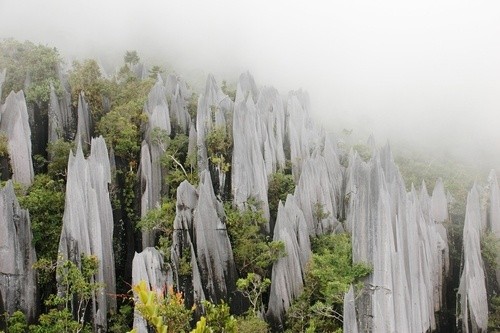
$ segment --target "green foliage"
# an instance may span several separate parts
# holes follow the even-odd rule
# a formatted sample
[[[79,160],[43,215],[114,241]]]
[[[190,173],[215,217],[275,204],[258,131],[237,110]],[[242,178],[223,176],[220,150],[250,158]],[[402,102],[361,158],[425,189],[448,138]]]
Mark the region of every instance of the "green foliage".
[[[133,311],[133,307],[128,304],[125,304],[120,307],[119,312],[110,315],[108,321],[108,332],[113,333],[122,333],[128,331],[132,325]]]
[[[62,181],[57,181],[44,174],[40,174],[35,176],[33,183],[25,196],[20,196],[19,201],[22,208],[28,209],[30,213],[33,237],[33,243],[39,258],[43,258],[51,260],[56,260],[64,210],[64,185]]]
[[[158,76],[159,75],[163,73],[164,73],[164,71],[160,66],[156,65],[149,70],[149,77],[156,80]]]
[[[208,133],[206,137],[207,149],[209,160],[215,165],[223,172],[225,173],[229,172],[231,164],[230,163],[231,157],[232,143],[232,139],[224,127],[213,127]]]
[[[257,316],[262,305],[262,296],[267,290],[271,284],[271,280],[267,278],[263,278],[259,275],[255,273],[248,273],[246,278],[242,278],[238,279],[236,284],[237,288],[249,301],[252,307],[250,314]]]
[[[191,333],[212,333],[212,331],[207,325],[206,319],[205,317],[201,317],[199,321],[197,323],[195,329],[192,330]]]
[[[487,266],[494,270],[498,268],[497,258],[500,252],[500,240],[492,232],[488,232],[481,236],[481,254],[484,261]]]
[[[313,217],[319,222],[329,217],[331,212],[325,211],[324,206],[325,205],[320,202],[316,202],[313,206]]]
[[[158,231],[160,234],[160,250],[165,257],[169,254],[173,230],[173,224],[175,217],[175,201],[166,199],[161,206],[152,209],[141,219],[137,225],[137,228],[144,230],[149,230]]]
[[[179,133],[171,139],[167,137],[159,141],[165,142],[164,146],[167,146],[164,154],[162,158],[162,164],[168,169],[166,180],[170,190],[169,197],[175,200],[178,186],[185,180],[192,184],[197,184],[199,180],[196,165],[196,163],[192,161],[193,156],[188,156],[189,137],[182,133]]]
[[[256,316],[252,315],[248,315],[244,317],[238,317],[237,320],[238,333],[265,333],[269,332],[269,328],[267,323],[262,319]]]
[[[6,157],[9,155],[8,146],[8,138],[5,132],[0,132],[0,157]]]
[[[305,279],[305,287],[303,293],[295,300],[287,313],[287,327],[293,332],[305,332],[309,331],[326,332],[336,331],[341,328],[342,321],[343,297],[351,284],[356,285],[365,276],[371,273],[371,268],[363,263],[352,264],[352,250],[349,235],[345,234],[331,234],[317,237],[312,240],[313,255]]]
[[[62,292],[55,295],[51,295],[45,302],[47,306],[51,307],[48,313],[42,314],[39,318],[39,324],[30,326],[30,332],[43,333],[70,332],[91,332],[90,326],[85,320],[89,304],[96,293],[101,291],[102,286],[94,281],[99,264],[97,257],[83,255],[81,258],[80,268],[70,260],[60,261],[57,266],[49,264],[48,260],[39,261],[34,267],[39,270],[57,271],[58,282]],[[77,309],[73,314],[72,309]]]
[[[188,99],[187,110],[191,118],[192,119],[196,120],[197,112],[198,99],[199,97],[196,93],[192,93],[189,100]]]
[[[28,103],[48,103],[50,96],[50,83],[54,86],[57,92],[61,92],[61,85],[59,79],[58,70],[61,60],[59,53],[56,49],[41,45],[37,45],[29,41],[21,42],[11,39],[5,39],[0,42],[0,68],[5,68],[7,72],[2,92],[1,100],[4,100],[7,95],[12,91],[25,90],[26,98]],[[30,86],[26,90],[25,88],[26,77],[29,77]]]
[[[127,159],[135,159],[140,150],[140,133],[136,118],[139,118],[142,111],[142,106],[136,99],[125,104],[120,105],[114,108],[108,113],[102,117],[100,122],[97,125],[97,132],[103,136],[108,144],[114,149],[115,156]]]
[[[134,51],[129,51],[127,50],[124,56],[124,62],[127,64],[131,65],[135,65],[139,63],[140,59],[138,55],[137,51],[133,50]]]
[[[50,161],[47,166],[48,170],[48,175],[54,179],[65,179],[67,170],[68,157],[71,151],[75,151],[75,143],[73,142],[66,141],[62,139],[59,139],[55,141],[48,144],[47,151],[50,157]]]
[[[288,194],[293,194],[295,189],[295,185],[294,180],[292,175],[281,172],[277,172],[270,175],[268,193],[268,199],[271,219],[273,222],[276,218],[278,209],[278,205],[280,200],[284,203]]]
[[[147,322],[156,332],[165,333],[180,333],[189,331],[189,322],[194,309],[187,309],[184,305],[184,300],[181,293],[176,293],[170,288],[165,295],[154,291],[150,290],[145,281],[141,281],[138,285],[134,286],[133,288],[138,298],[135,305],[136,309]]]
[[[488,327],[488,332],[499,332],[500,330],[500,296],[494,296],[491,300],[491,301],[489,305],[490,312],[489,310]]]
[[[262,211],[249,204],[241,211],[227,203],[225,206],[226,220],[227,227],[233,250],[236,265],[241,277],[249,273],[256,273],[261,276],[267,276],[267,271],[275,261],[285,255],[284,242],[271,241],[261,232],[266,222],[262,214]]]
[[[35,325],[30,325],[29,331],[33,333],[76,333],[80,332],[85,333],[90,333],[91,331],[89,325],[82,326],[78,321],[74,320],[72,314],[69,309],[63,308],[62,310],[52,309],[47,313],[40,315],[39,319],[39,323]]]
[[[15,311],[11,316],[7,313],[5,313],[6,329],[5,333],[25,333],[27,330],[28,326],[25,314],[22,312],[18,310],[19,311]]]
[[[228,85],[226,81],[224,80],[223,79],[221,89],[225,95],[226,94],[233,102],[235,101],[236,93],[236,89],[234,86],[230,87]]]
[[[418,188],[424,179],[430,193],[437,179],[442,178],[445,187],[452,195],[454,199],[450,208],[450,212],[455,221],[463,221],[465,216],[465,207],[468,191],[476,181],[484,177],[480,170],[475,169],[460,163],[448,156],[442,156],[433,158],[428,156],[423,156],[416,153],[402,152],[395,155],[395,162],[398,166],[408,190],[410,190],[413,183]]]
[[[230,314],[230,308],[227,304],[223,302],[220,304],[216,305],[208,301],[203,301],[202,303],[205,309],[206,315],[205,313],[206,322],[207,326],[211,329],[213,333],[237,333],[237,321],[234,316]]]
[[[72,103],[76,107],[78,102],[79,94],[83,91],[85,96],[85,100],[89,104],[91,112],[98,121],[104,114],[103,104],[104,98],[109,96],[111,93],[111,83],[103,78],[98,63],[93,59],[87,59],[82,62],[74,61],[72,65],[72,69],[69,73],[69,81],[71,88]]]
[[[371,159],[372,155],[372,151],[367,145],[361,144],[357,144],[352,146],[352,149],[357,152],[361,159],[366,162]]]

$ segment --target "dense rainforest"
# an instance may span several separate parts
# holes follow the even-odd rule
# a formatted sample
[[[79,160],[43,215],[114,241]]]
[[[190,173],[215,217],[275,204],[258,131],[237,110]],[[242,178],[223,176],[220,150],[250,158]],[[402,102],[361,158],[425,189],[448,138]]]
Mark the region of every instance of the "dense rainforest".
[[[0,193],[0,313],[0,329],[7,333],[32,332],[336,332],[489,332],[500,331],[500,194],[496,174],[443,158],[431,159],[409,151],[392,151],[389,144],[379,148],[372,137],[363,145],[347,130],[334,135],[319,127],[309,114],[309,96],[300,90],[283,95],[271,87],[259,87],[249,73],[242,74],[236,83],[218,82],[209,74],[204,90],[196,91],[179,74],[164,71],[161,64],[147,67],[136,51],[127,51],[115,71],[105,70],[95,58],[65,63],[56,48],[8,39],[0,42],[0,171],[3,184]]]

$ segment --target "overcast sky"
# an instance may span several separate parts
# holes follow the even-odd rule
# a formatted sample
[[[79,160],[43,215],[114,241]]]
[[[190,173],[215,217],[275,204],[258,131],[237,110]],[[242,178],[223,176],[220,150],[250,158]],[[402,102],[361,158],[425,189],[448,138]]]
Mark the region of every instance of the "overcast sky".
[[[125,50],[135,49],[148,62],[168,62],[181,74],[200,69],[205,73],[213,72],[219,78],[236,79],[240,72],[250,70],[259,85],[273,85],[284,93],[291,89],[304,88],[310,93],[315,118],[330,129],[339,130],[346,127],[362,134],[374,132],[380,144],[388,136],[393,143],[405,141],[425,145],[432,144],[475,159],[486,158],[495,163],[500,162],[500,1],[421,0],[361,1],[352,0],[334,1],[209,1],[179,0],[175,1],[71,0],[0,0],[0,38],[9,37],[27,39],[57,47],[67,58],[97,56],[104,62],[121,58]]]

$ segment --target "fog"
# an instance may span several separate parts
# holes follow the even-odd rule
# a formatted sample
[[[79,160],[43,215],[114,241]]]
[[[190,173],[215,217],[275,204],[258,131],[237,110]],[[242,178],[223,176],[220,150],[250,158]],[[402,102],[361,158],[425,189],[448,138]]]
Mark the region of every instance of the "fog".
[[[500,168],[500,1],[492,1],[355,1],[194,1],[144,1],[0,0],[0,38],[12,37],[55,46],[68,61],[75,58],[98,57],[104,63],[120,61],[125,50],[136,50],[148,64],[168,64],[180,74],[214,73],[219,80],[235,81],[241,71],[250,70],[259,85],[273,85],[284,93],[291,89],[305,88],[311,96],[313,116],[329,130],[351,129],[363,139],[373,132],[380,144],[389,139],[393,145],[410,145],[465,158],[483,166]]]

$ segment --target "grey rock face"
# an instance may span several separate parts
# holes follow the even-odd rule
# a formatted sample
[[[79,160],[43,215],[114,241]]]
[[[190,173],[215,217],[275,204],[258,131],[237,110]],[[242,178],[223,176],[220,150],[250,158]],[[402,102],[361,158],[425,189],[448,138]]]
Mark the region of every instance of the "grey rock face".
[[[216,198],[214,194],[208,171],[203,171],[200,175],[200,184],[197,191],[187,182],[182,182],[177,191],[177,202],[176,217],[174,223],[174,238],[171,255],[174,272],[174,279],[178,285],[189,285],[185,290],[193,289],[193,295],[186,295],[196,303],[206,298],[218,304],[221,300],[227,300],[235,288],[236,271],[230,242],[224,222],[224,213],[222,205]],[[184,277],[181,276],[180,261],[190,259],[192,271],[187,275],[183,272]],[[183,282],[186,278],[190,279],[187,283]]]
[[[95,255],[99,261],[99,266],[95,281],[104,284],[104,291],[95,295],[95,305],[93,309],[93,313],[97,326],[105,330],[106,326],[106,315],[108,311],[116,309],[116,299],[112,296],[115,292],[115,275],[112,243],[113,233],[113,219],[108,187],[111,182],[109,155],[103,137],[92,139],[90,156],[85,160],[80,144],[75,155],[69,155],[66,191],[66,200],[59,250],[63,258],[79,263],[82,255]]]
[[[168,106],[166,94],[166,90],[163,84],[163,81],[159,75],[155,84],[149,93],[148,98],[145,109],[148,115],[148,131],[152,131],[156,128],[158,128],[165,131],[168,136],[171,132],[171,126]]]
[[[457,297],[458,296],[460,303],[458,318],[462,323],[462,329],[464,333],[473,332],[486,332],[488,320],[487,293],[486,295],[485,277],[483,261],[481,255],[480,241],[481,225],[481,212],[479,195],[475,184],[468,195],[463,235],[463,268],[460,280],[460,284]]]
[[[82,144],[88,146],[91,142],[90,125],[91,121],[89,108],[84,96],[83,92],[79,94],[78,105],[78,115],[77,126],[76,139]]]
[[[282,327],[282,322],[285,314],[294,299],[299,296],[303,289],[303,283],[306,271],[306,266],[311,256],[311,248],[309,239],[308,226],[301,209],[297,205],[294,196],[288,195],[284,206],[280,201],[279,205],[273,239],[275,241],[281,241],[285,244],[286,256],[278,260],[273,266],[268,310],[267,317],[279,327]]]
[[[157,293],[165,293],[166,289],[168,285],[172,286],[171,281],[168,281],[167,273],[163,263],[164,263],[163,257],[154,247],[147,247],[140,253],[135,253],[132,264],[132,285],[134,286],[144,280],[151,290]],[[134,311],[134,321],[133,326],[137,331],[139,333],[148,333],[147,326],[145,319],[136,311]],[[139,297],[134,294],[135,301]]]
[[[164,183],[164,179],[166,176],[166,170],[161,164],[161,157],[167,148],[166,136],[170,135],[171,131],[171,125],[166,95],[166,91],[160,76],[158,76],[158,80],[150,91],[147,102],[145,106],[145,111],[148,116],[148,122],[146,126],[145,141],[143,141],[141,151],[141,187],[142,191],[141,196],[141,217],[145,216],[149,210],[160,204],[162,195],[166,190]],[[144,248],[154,246],[154,233],[146,230],[143,234],[142,244]]]
[[[310,156],[312,151],[317,147],[317,141],[319,138],[318,128],[314,125],[309,115],[309,98],[306,92],[300,91],[290,92],[288,97],[286,110],[288,115],[287,130],[287,135],[290,146],[290,150],[292,167],[292,172],[297,183],[300,176],[303,162]]]
[[[489,190],[488,213],[488,217],[487,226],[489,229],[497,239],[500,239],[500,191],[496,175],[494,170],[491,170],[489,177]],[[498,283],[500,284],[500,256],[497,256],[497,265],[496,275]]]
[[[26,316],[28,320],[35,320],[37,313],[37,292],[36,273],[32,266],[37,261],[36,257],[35,250],[32,244],[32,236],[30,218],[28,211],[20,208],[19,204],[15,195],[12,182],[8,181],[4,188],[0,189],[0,307],[10,314],[20,309]]]
[[[448,268],[448,252],[446,231],[440,223],[447,213],[447,201],[439,181],[431,199],[424,188],[419,196],[414,189],[407,194],[399,171],[394,163],[390,150],[387,146],[376,153],[368,163],[363,162],[356,153],[351,152],[347,174],[346,196],[348,200],[346,227],[352,233],[353,255],[353,262],[365,262],[372,265],[374,271],[365,281],[365,286],[357,302],[359,331],[368,330],[375,332],[424,332],[436,329],[435,313],[439,310],[442,304],[443,280]]]
[[[261,130],[261,124],[259,115],[252,100],[248,99],[249,100],[240,102],[235,105],[233,121],[234,145],[232,163],[232,184],[234,203],[241,209],[246,201],[251,197],[261,202],[265,218],[269,221],[269,208],[267,194],[268,181],[262,147],[259,139]]]
[[[197,206],[198,200],[198,194],[195,188],[185,180],[180,185],[177,190],[176,215],[174,222],[173,241],[171,249],[171,261],[173,264],[174,282],[177,287],[184,292],[185,300],[187,305],[199,304],[206,299],[196,258],[196,252],[194,247],[195,241],[193,232],[194,228],[194,212]],[[181,260],[188,260],[192,271],[188,274],[181,270]]]
[[[351,285],[348,291],[344,297],[343,312],[343,333],[358,333],[358,327],[356,311],[355,304],[354,291],[352,285]]]
[[[166,79],[165,86],[167,96],[170,101],[170,116],[173,123],[177,125],[178,129],[183,133],[188,133],[189,128],[191,120],[189,113],[187,111],[187,100],[189,99],[190,95],[189,89],[188,89],[186,84],[180,77],[173,74],[169,74]]]
[[[200,174],[200,184],[198,190],[198,201],[196,209],[194,212],[194,232],[196,256],[201,276],[201,280],[204,287],[207,298],[213,302],[218,303],[222,300],[227,300],[235,288],[236,270],[231,246],[224,221],[225,218],[222,203],[215,198],[209,173],[205,171]]]
[[[223,93],[217,84],[213,75],[209,75],[207,79],[206,85],[204,93],[200,96],[198,102],[196,126],[197,132],[197,138],[198,154],[197,158],[199,171],[208,170],[208,160],[206,144],[206,138],[209,132],[214,128],[228,130],[228,117],[232,117],[233,107],[233,103],[229,97]],[[225,173],[221,170],[216,170],[219,183],[219,188],[224,188],[225,180]]]
[[[73,119],[70,107],[71,101],[71,95],[65,89],[61,98],[57,96],[54,88],[51,84],[51,87],[48,114],[48,144],[66,136],[67,138],[72,125]],[[82,108],[82,117],[85,117],[85,112]],[[79,125],[81,126],[85,127],[85,125]],[[83,108],[83,101],[82,106]]]
[[[266,171],[268,175],[275,172],[279,169],[284,169],[286,160],[284,150],[286,132],[285,127],[286,123],[285,119],[286,117],[283,102],[281,97],[276,89],[264,87],[260,92],[256,106],[261,120],[260,143],[263,148]],[[252,83],[253,77],[248,84],[254,89]],[[238,92],[236,98],[238,101]]]
[[[431,206],[431,214],[434,221],[441,222],[448,220],[448,209],[447,204],[448,200],[444,189],[444,185],[442,180],[440,177],[436,182],[432,195]]]
[[[24,93],[20,91],[17,93],[11,92],[6,99],[4,104],[1,108],[1,112],[0,130],[6,134],[8,141],[8,148],[12,173],[12,179],[28,187],[32,184],[34,176],[33,164],[31,154],[31,132],[29,124],[28,113]]]
[[[342,178],[336,178],[340,176],[328,171],[335,165],[328,165],[325,157],[315,153],[315,156],[306,159],[302,166],[302,170],[299,181],[295,190],[295,195],[299,206],[303,211],[308,227],[308,231],[310,235],[316,235],[336,230],[342,228],[337,220],[338,212],[338,206],[340,199],[340,193]]]

